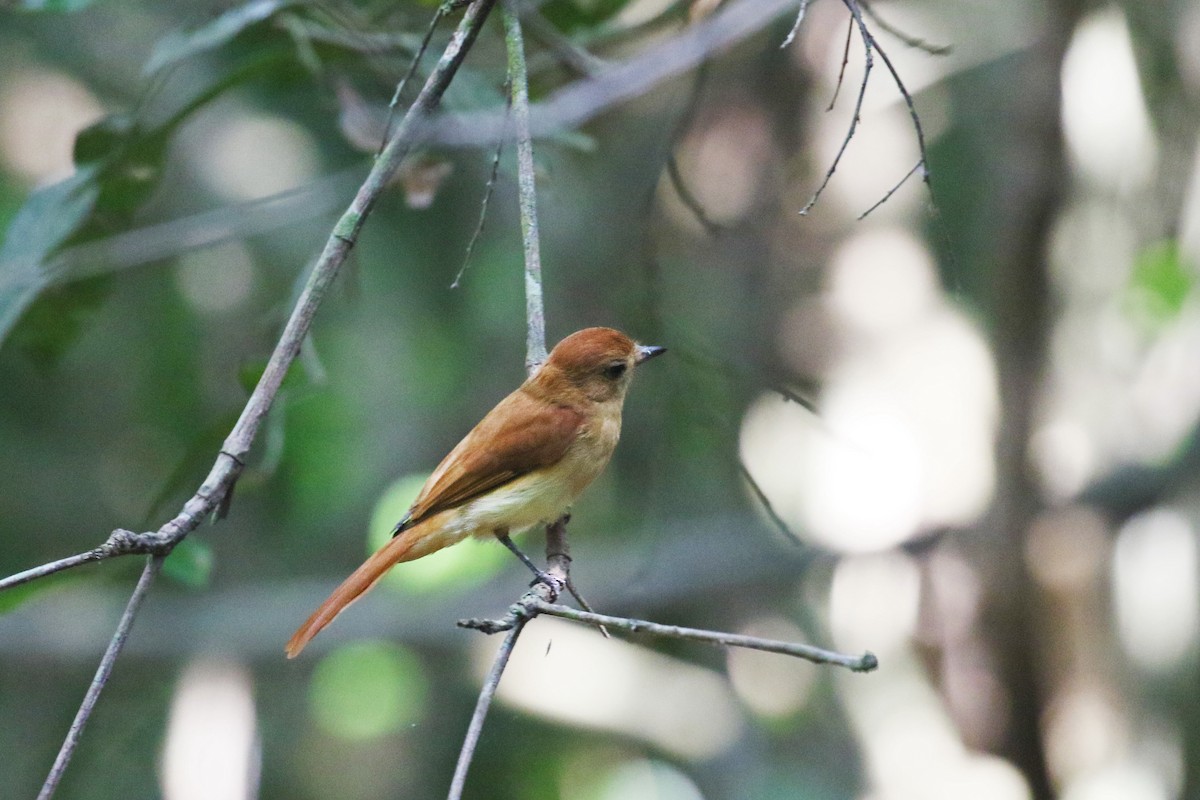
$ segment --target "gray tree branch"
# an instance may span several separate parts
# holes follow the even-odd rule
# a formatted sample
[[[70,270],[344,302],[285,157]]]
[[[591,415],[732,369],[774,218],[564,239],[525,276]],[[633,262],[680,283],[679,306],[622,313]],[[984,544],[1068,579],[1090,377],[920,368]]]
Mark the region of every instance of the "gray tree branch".
[[[365,220],[413,144],[418,120],[434,110],[474,41],[495,0],[473,0],[440,59],[348,208],[338,221],[308,279],[266,367],[235,426],[226,439],[206,480],[178,514],[155,532],[139,533],[117,530],[97,549],[21,573],[0,583],[3,589],[82,564],[137,552],[151,555],[39,796],[39,800],[51,799],[70,761],[84,726],[105,686],[143,600],[166,555],[210,514],[227,506],[234,485],[244,466],[246,457],[290,366],[299,352],[321,302],[353,246]]]
[[[38,800],[51,800],[73,755],[79,740],[103,689],[106,685],[116,661],[127,640],[134,620],[155,578],[161,569],[165,555],[150,556],[129,600],[89,687],[57,755],[54,763],[38,795]]]

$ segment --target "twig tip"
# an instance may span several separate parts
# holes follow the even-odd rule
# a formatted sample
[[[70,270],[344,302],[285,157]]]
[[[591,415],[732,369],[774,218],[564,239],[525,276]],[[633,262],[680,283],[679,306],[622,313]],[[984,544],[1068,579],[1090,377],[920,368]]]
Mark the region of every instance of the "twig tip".
[[[851,667],[852,671],[867,673],[875,670],[879,667],[878,659],[872,652],[866,651],[858,660],[857,664]]]

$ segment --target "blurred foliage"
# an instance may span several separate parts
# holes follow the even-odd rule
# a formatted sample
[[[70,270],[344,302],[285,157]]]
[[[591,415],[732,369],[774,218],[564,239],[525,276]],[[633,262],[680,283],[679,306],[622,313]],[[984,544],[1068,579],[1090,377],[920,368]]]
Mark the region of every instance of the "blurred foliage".
[[[1134,262],[1130,285],[1132,312],[1144,323],[1153,328],[1159,328],[1177,319],[1192,293],[1196,279],[1196,269],[1194,265],[1188,264],[1177,242],[1166,241],[1152,244],[1143,249]]]
[[[210,545],[193,536],[180,543],[163,562],[163,574],[189,587],[198,589],[206,587],[210,582],[213,566],[214,555]]]
[[[424,670],[416,656],[410,651],[393,643],[364,641],[340,647],[320,660],[314,671],[310,691],[310,702],[314,718],[328,732],[341,738],[355,740],[372,738],[396,731],[420,720],[426,711],[428,688]]]
[[[392,93],[438,3],[306,0],[171,4],[23,0],[0,11],[0,572],[6,574],[99,544],[113,527],[160,526],[198,486],[262,370],[310,265],[351,189],[313,198],[323,175],[361,170],[375,150]],[[218,651],[253,671],[264,798],[428,797],[444,792],[475,697],[479,635],[454,629],[457,616],[501,614],[530,578],[500,546],[470,542],[398,569],[297,662],[284,662],[281,645],[313,604],[388,536],[432,468],[477,419],[523,379],[524,300],[511,151],[505,153],[486,228],[459,289],[450,290],[476,222],[493,150],[429,146],[419,155],[444,175],[426,208],[413,208],[399,189],[382,198],[290,374],[245,469],[228,518],[201,530],[173,552],[79,749],[60,797],[153,797],[176,678],[189,663]],[[788,14],[714,60],[702,81],[690,73],[575,130],[558,131],[536,144],[550,341],[589,324],[610,324],[671,349],[633,387],[615,462],[572,512],[577,582],[602,611],[733,630],[763,616],[783,616],[819,643],[844,634],[828,625],[838,557],[799,550],[772,530],[738,472],[739,431],[754,400],[783,388],[822,408],[820,387],[867,336],[829,323],[843,300],[829,278],[844,241],[856,235],[864,183],[890,149],[856,140],[813,216],[795,215],[825,167],[828,94],[813,75],[840,62],[844,20],[835,4],[812,4],[809,41],[780,53]],[[1019,239],[1048,250],[1026,209],[1000,203],[1028,174],[1032,139],[1060,124],[1056,109],[1013,123],[1053,14],[1032,1],[992,7],[990,24],[959,25],[960,4],[921,0],[913,17],[964,54],[916,95],[930,129],[933,207],[910,185],[863,224],[923,233],[944,291],[938,313],[964,313],[994,338],[1028,309],[1007,304],[1001,258]],[[716,756],[688,759],[627,736],[498,704],[488,722],[466,795],[491,800],[674,798],[843,798],[875,793],[863,729],[845,701],[862,684],[821,677],[796,712],[767,720],[728,694],[741,734]],[[60,742],[137,569],[132,560],[90,568],[0,594],[0,746],[0,797],[31,797]],[[1127,372],[1098,390],[1070,371],[1092,355],[1045,362],[1000,353],[997,372],[1090,387],[1097,403],[1137,377],[1138,359],[1188,326],[1197,305],[1195,258],[1170,209],[1124,188],[1096,201],[1094,188],[1054,173],[1048,195],[1139,207],[1131,240],[1112,293],[1142,337],[1113,336]],[[574,42],[615,63],[711,14],[714,3],[550,0],[528,36],[536,101],[579,77],[560,50]],[[1163,464],[1134,480],[1091,453],[1107,472],[1073,500],[1118,518],[1196,490],[1196,435],[1183,418]],[[971,563],[963,595],[1029,554],[980,520],[955,537],[925,530],[879,557],[905,558],[927,593],[944,561]],[[1127,3],[1164,152],[1190,154],[1188,86],[1162,28]],[[503,106],[503,42],[490,25],[444,100],[451,111]],[[959,687],[943,683],[936,593],[922,596],[916,654],[888,676],[924,675],[921,691],[940,721]],[[706,236],[663,175],[673,153],[724,231]],[[1195,664],[1168,678],[1116,677],[1167,708],[1187,705]],[[661,656],[724,675],[722,651],[638,640]],[[970,666],[994,681],[987,652],[1032,652],[1030,628],[1013,640],[970,641]],[[1095,301],[1096,286],[1072,276],[1049,288],[1070,312]],[[32,123],[42,109],[82,110],[67,143]],[[1011,593],[1034,619],[1071,620],[1033,590]],[[1181,752],[1200,755],[1200,722],[1169,718]],[[997,486],[997,502],[1043,503],[1026,483]],[[953,744],[973,755],[1001,748],[963,728]],[[288,199],[289,218],[266,222],[249,209]],[[33,172],[15,154],[21,146],[60,161]],[[1116,650],[1110,618],[1091,645]],[[1029,723],[1037,731],[1052,705],[1039,696]],[[867,102],[862,129],[869,132],[884,113]],[[806,423],[837,439],[833,426],[802,411]],[[1198,756],[1179,780],[1195,793]],[[965,609],[995,597],[954,595]],[[533,533],[518,542],[535,556],[541,540]],[[1027,441],[1005,452],[1026,465]],[[424,70],[449,35],[438,30]],[[606,680],[638,683],[615,665]],[[1111,503],[1133,486],[1137,503]]]

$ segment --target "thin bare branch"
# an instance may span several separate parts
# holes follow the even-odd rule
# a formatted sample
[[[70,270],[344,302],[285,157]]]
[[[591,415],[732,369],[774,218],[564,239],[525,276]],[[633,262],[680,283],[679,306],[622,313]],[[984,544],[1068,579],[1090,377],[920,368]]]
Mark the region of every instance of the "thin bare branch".
[[[132,593],[116,629],[45,782],[38,795],[38,800],[51,800],[75,750],[82,733],[102,692],[108,681],[116,661],[124,646],[135,618],[154,580],[161,568],[165,555],[156,555],[149,558],[139,580]]]
[[[712,220],[703,206],[686,184],[679,169],[678,160],[672,153],[667,159],[666,167],[670,182],[681,202],[691,213],[708,235],[715,237],[725,232],[725,228]]]
[[[532,609],[538,612],[597,626],[604,626],[633,633],[644,633],[656,636],[697,641],[720,645],[738,647],[798,657],[816,663],[845,667],[856,672],[869,672],[878,668],[878,658],[868,651],[859,656],[852,656],[805,644],[766,639],[758,637],[668,625],[642,620],[591,613],[544,601],[538,600],[531,603]]]
[[[806,13],[810,0],[801,0],[796,20],[789,32],[780,46],[782,50],[787,47],[793,42],[799,31]]]
[[[861,112],[871,72],[874,66],[874,54],[878,53],[905,103],[916,134],[920,156],[917,166],[911,170],[878,201],[860,216],[860,220],[872,212],[888,199],[915,173],[920,172],[923,182],[930,186],[927,151],[923,127],[912,97],[890,58],[871,32],[863,17],[859,0],[842,0],[851,15],[852,25],[858,28],[864,47],[864,70],[851,122],[836,154],[817,189],[809,201],[799,213],[804,216],[811,210],[830,181],[857,130],[861,117]],[[839,74],[838,85],[840,89],[841,79]],[[843,59],[843,71],[846,65]]]
[[[850,125],[834,158],[827,169],[821,182],[808,202],[799,212],[802,217],[810,212],[831,180],[841,160],[856,132],[861,119],[861,113],[871,72],[874,66],[873,49],[873,42],[865,26],[860,23],[859,28],[864,44],[864,70]],[[856,20],[862,20],[854,0],[844,0]]]
[[[137,533],[122,529],[116,529],[103,544],[91,550],[31,568],[0,580],[0,591],[5,590],[85,564],[101,561],[114,557],[135,554],[167,554],[177,542],[160,532]]]
[[[547,358],[542,281],[536,200],[536,182],[533,157],[528,88],[528,77],[520,19],[515,0],[504,0],[502,8],[508,63],[508,76],[515,127],[520,215],[524,254],[527,327],[526,370],[531,373]]]
[[[103,560],[110,556],[104,545],[92,550],[40,565],[0,580],[0,591],[8,589],[84,564]]]
[[[739,470],[771,521],[782,534],[796,545],[804,546],[804,542],[780,516],[759,484],[749,471],[744,462],[739,457],[738,462]]]
[[[411,61],[409,68],[398,83],[388,106],[388,113],[385,123],[383,134],[380,140],[379,149],[376,155],[380,155],[387,144],[390,136],[390,131],[395,112],[404,89],[417,70],[431,40],[432,36],[443,17],[447,15],[449,11],[448,5],[443,3],[437,9]]]
[[[479,238],[482,234],[484,229],[491,197],[496,183],[505,140],[503,136],[497,139],[489,176],[481,204],[479,219],[465,250],[463,262],[450,287],[452,289],[459,288],[461,280],[470,262],[471,256]],[[506,114],[511,108],[511,95],[506,91]]]
[[[951,45],[936,45],[900,30],[879,16],[871,4],[863,0],[858,0],[859,4],[867,16],[871,18],[877,27],[897,39],[903,44],[911,48],[921,50],[931,55],[940,56],[949,55],[953,49]]]
[[[849,51],[854,29],[854,22],[852,17],[847,22],[847,26],[846,37],[844,42],[843,53],[838,75],[833,94],[827,107],[826,112],[832,111],[840,94],[849,60]]]
[[[878,52],[903,99],[905,103],[917,137],[920,160],[918,165],[921,169],[921,180],[929,186],[930,182],[927,147],[922,123],[916,110],[912,96],[887,53],[869,31],[862,19],[861,14],[857,13],[856,0],[844,0],[855,15],[856,22],[862,27],[865,36],[869,38],[875,51]]]
[[[924,166],[924,160],[919,160],[903,177],[876,202],[857,217],[858,222],[862,220],[885,203],[916,173]]]
[[[496,655],[480,693],[462,746],[449,791],[448,800],[460,800],[465,786],[465,782],[484,723],[497,687],[526,620],[522,619],[516,622],[509,632]]]

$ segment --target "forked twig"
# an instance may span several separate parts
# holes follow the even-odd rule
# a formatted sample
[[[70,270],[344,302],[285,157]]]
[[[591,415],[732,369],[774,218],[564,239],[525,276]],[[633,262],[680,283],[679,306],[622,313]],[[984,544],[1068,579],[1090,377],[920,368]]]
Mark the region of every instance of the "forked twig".
[[[804,216],[810,212],[829,183],[858,128],[865,96],[874,64],[874,55],[878,53],[905,103],[916,135],[920,157],[916,166],[912,169],[877,202],[860,215],[858,219],[863,219],[885,202],[918,171],[924,183],[932,191],[928,166],[928,156],[923,127],[915,108],[913,98],[888,55],[871,32],[863,17],[861,0],[841,0],[851,14],[852,25],[858,28],[864,47],[864,70],[850,124],[833,159],[813,195],[799,213]],[[842,81],[842,75],[838,76],[838,89]],[[844,72],[846,58],[841,66]]]
[[[799,212],[802,217],[810,212],[831,180],[841,160],[856,132],[861,118],[861,113],[871,72],[874,67],[873,42],[865,26],[860,24],[859,28],[864,44],[864,71],[849,127],[834,158],[827,169],[821,182],[808,202]],[[862,19],[855,4],[857,0],[843,0],[857,21]]]
[[[412,58],[409,68],[398,83],[388,106],[388,112],[380,142],[377,156],[381,155],[389,140],[391,125],[400,99],[404,89],[417,70],[424,54],[441,19],[449,13],[449,4],[443,3],[437,8],[418,48]]]
[[[940,56],[949,55],[953,49],[951,45],[936,45],[902,31],[879,16],[872,4],[864,0],[857,0],[867,16],[869,16],[880,29],[897,39],[903,44],[911,48],[921,50],[931,55]]]

